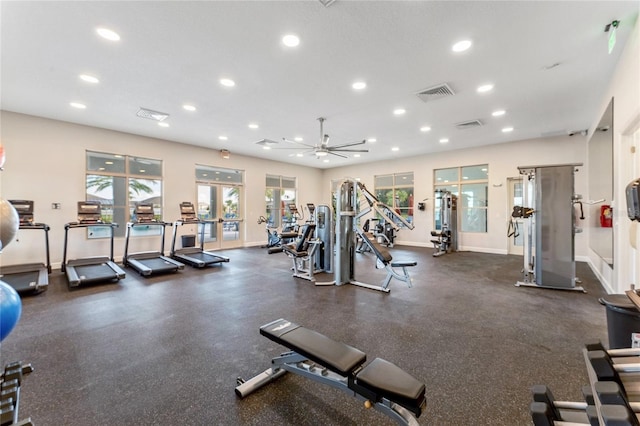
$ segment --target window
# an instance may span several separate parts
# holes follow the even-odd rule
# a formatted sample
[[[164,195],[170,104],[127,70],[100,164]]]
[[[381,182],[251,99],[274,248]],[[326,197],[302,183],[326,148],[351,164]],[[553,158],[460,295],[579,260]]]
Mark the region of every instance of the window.
[[[86,199],[100,201],[102,206],[102,220],[106,222],[114,222],[120,224],[115,230],[115,236],[125,236],[127,221],[135,220],[134,213],[135,204],[139,202],[152,203],[154,207],[154,215],[157,220],[162,220],[162,162],[157,160],[114,154],[102,153],[87,151],[86,158],[87,165],[86,178]],[[104,227],[91,228],[89,234],[90,238],[108,237],[110,231]],[[155,234],[159,232],[157,227],[146,228],[141,227],[133,229],[132,235]]]
[[[266,204],[266,215],[268,226],[273,227],[278,227],[282,225],[290,225],[295,224],[295,219],[293,215],[289,210],[288,205],[292,204],[296,205],[296,178],[272,175],[266,175],[266,182],[265,200]]]
[[[414,189],[414,177],[412,171],[407,173],[401,173],[385,175],[379,175],[374,177],[374,192],[377,199],[392,208],[409,222],[411,223],[413,219]]]
[[[460,232],[487,232],[488,188],[488,165],[467,166],[434,170],[434,189],[446,190],[457,196],[457,204]],[[439,218],[440,214],[440,201],[436,199],[434,206],[435,229],[440,230]]]

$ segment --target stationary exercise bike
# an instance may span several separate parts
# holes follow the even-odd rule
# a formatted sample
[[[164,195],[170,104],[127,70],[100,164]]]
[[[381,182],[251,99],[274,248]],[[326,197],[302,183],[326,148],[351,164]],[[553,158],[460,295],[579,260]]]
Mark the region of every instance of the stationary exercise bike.
[[[289,204],[288,208],[291,214],[290,220],[283,224],[283,230],[279,233],[277,227],[269,226],[269,221],[264,216],[260,215],[257,224],[266,223],[267,241],[266,245],[261,246],[261,248],[267,248],[268,254],[283,252],[282,245],[288,243],[298,237],[299,226],[297,221],[302,219],[302,218],[295,204]]]

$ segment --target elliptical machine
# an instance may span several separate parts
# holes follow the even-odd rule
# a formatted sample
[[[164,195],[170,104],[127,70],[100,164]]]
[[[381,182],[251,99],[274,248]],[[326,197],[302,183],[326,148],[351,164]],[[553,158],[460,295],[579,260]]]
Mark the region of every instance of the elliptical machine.
[[[447,190],[437,189],[435,193],[436,202],[439,202],[440,208],[439,215],[440,227],[440,231],[431,231],[431,236],[437,238],[430,240],[434,245],[435,251],[433,254],[434,258],[457,250],[457,197]]]

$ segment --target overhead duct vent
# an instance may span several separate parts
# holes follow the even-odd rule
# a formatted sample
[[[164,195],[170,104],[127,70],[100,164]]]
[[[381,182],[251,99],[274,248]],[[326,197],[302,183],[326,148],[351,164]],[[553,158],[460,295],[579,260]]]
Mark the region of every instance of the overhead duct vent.
[[[454,91],[449,87],[447,83],[443,83],[420,91],[415,94],[424,102],[428,102],[442,98],[451,96],[455,95]]]
[[[481,127],[483,124],[480,120],[470,120],[472,121],[468,121],[457,123],[456,122],[455,127],[460,130],[463,130],[473,128]]]
[[[328,7],[336,1],[337,0],[318,0],[320,3],[326,7]]]
[[[136,115],[139,117],[145,118],[157,121],[162,121],[168,118],[169,114],[156,111],[140,107],[140,108]]]

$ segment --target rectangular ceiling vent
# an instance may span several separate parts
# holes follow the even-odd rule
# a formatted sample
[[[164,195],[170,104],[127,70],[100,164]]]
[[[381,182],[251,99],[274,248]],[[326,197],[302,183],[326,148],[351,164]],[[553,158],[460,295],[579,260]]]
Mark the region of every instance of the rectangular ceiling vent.
[[[328,7],[336,1],[337,0],[318,0],[320,3],[326,7]]]
[[[468,121],[457,123],[456,122],[455,127],[460,130],[463,130],[473,128],[481,127],[483,124],[480,120],[470,120],[472,121]]]
[[[451,96],[455,95],[454,91],[449,87],[447,83],[443,83],[420,91],[415,94],[424,102],[428,102],[442,98]]]
[[[140,107],[139,111],[135,114],[139,117],[145,118],[157,121],[162,121],[168,118],[169,114],[156,111]]]

